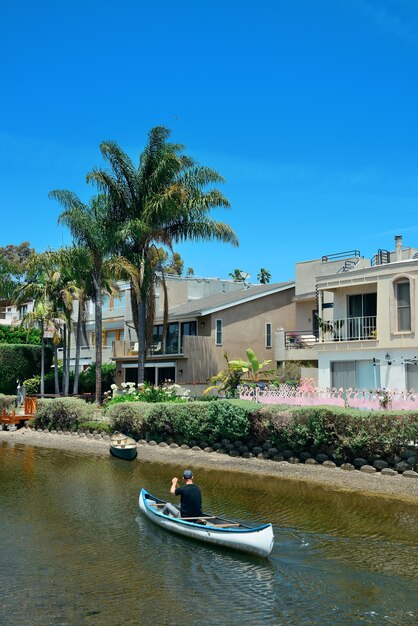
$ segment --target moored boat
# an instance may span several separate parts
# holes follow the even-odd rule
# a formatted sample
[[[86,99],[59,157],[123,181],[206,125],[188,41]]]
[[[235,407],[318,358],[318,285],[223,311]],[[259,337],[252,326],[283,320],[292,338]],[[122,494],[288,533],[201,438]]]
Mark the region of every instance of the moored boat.
[[[137,456],[137,446],[135,440],[119,432],[115,432],[111,437],[110,442],[110,453],[114,456],[126,460],[134,460]]]
[[[171,504],[150,494],[145,489],[141,489],[139,500],[139,508],[145,516],[156,524],[170,531],[205,542],[222,546],[265,557],[269,555],[273,549],[274,539],[272,524],[253,527],[221,517],[204,513],[200,518],[179,518],[179,510]]]

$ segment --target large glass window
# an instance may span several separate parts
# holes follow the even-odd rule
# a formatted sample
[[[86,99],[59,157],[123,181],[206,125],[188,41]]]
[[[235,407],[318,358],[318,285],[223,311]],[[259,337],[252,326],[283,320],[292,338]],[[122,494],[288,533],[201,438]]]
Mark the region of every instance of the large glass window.
[[[179,354],[179,323],[170,323],[167,328],[166,343],[166,347],[165,354]]]
[[[368,339],[372,337],[376,330],[377,300],[377,293],[368,293],[364,294],[348,295],[347,339]]]
[[[152,353],[155,354],[163,353],[162,341],[163,333],[163,325],[161,324],[159,325],[155,325],[153,328],[153,339],[151,349]]]
[[[181,345],[180,352],[183,353],[183,337],[186,336],[197,336],[197,325],[196,321],[189,321],[191,322],[187,322],[181,323]]]
[[[331,362],[331,386],[338,389],[342,388],[345,390],[350,388],[369,389],[380,388],[380,370],[379,366],[374,364],[372,360],[363,360],[361,361],[339,361]]]
[[[418,391],[418,364],[412,363],[407,363],[406,366],[406,385],[407,391],[411,390]]]
[[[410,294],[410,285],[409,281],[401,281],[396,283],[397,316],[397,331],[411,331],[411,317]]]

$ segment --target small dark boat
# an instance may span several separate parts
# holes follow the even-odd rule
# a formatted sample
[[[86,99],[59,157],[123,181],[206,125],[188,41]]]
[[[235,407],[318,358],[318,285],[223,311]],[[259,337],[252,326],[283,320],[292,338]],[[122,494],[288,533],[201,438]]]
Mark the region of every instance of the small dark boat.
[[[139,498],[139,508],[146,517],[156,524],[170,531],[205,542],[219,545],[264,557],[270,556],[274,543],[272,524],[264,524],[260,526],[251,526],[221,517],[208,514],[204,514],[199,518],[181,518],[179,510],[173,505],[152,495],[142,488]]]
[[[137,456],[137,448],[135,440],[119,432],[115,432],[111,437],[110,442],[110,454],[116,457],[126,460],[134,460]]]

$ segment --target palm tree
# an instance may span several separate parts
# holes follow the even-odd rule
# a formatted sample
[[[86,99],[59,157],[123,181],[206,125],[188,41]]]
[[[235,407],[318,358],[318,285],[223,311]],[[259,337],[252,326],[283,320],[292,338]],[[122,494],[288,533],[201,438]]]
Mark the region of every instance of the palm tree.
[[[232,272],[228,274],[233,280],[235,282],[244,282],[244,280],[245,280],[241,270],[236,268]]]
[[[111,271],[115,277],[137,277],[137,269],[123,257],[111,257],[110,253],[113,245],[112,223],[109,214],[109,205],[106,196],[100,195],[93,197],[88,205],[84,204],[75,193],[67,190],[55,190],[50,192],[49,197],[55,199],[63,206],[64,210],[59,217],[59,222],[68,226],[77,244],[86,248],[89,253],[90,272],[93,298],[95,306],[95,352],[96,374],[96,402],[100,405],[102,396],[102,297],[104,278]]]
[[[151,261],[151,250],[160,245],[166,246],[172,251],[173,244],[185,240],[217,240],[238,245],[237,236],[227,224],[213,220],[209,214],[212,208],[229,206],[229,202],[217,188],[206,190],[207,186],[223,182],[222,177],[212,169],[198,165],[189,157],[183,154],[184,146],[167,142],[171,131],[164,127],[155,127],[149,133],[147,143],[142,153],[137,167],[115,142],[103,142],[100,146],[102,156],[110,166],[110,171],[95,168],[86,179],[95,183],[100,191],[107,191],[111,207],[111,219],[116,231],[115,240],[124,253],[139,269],[138,281],[131,281],[131,291],[133,318],[138,338],[138,382],[144,382],[145,353],[152,340],[152,323],[154,312],[154,288],[157,272]],[[167,321],[167,301],[163,317]]]
[[[271,278],[271,274],[267,269],[263,268],[262,267],[257,275],[257,278],[261,284],[266,284],[270,283]]]
[[[60,338],[60,331],[61,321],[65,316],[64,312],[65,306],[70,306],[72,296],[71,289],[61,283],[61,277],[57,262],[58,258],[55,252],[47,252],[39,254],[33,254],[27,264],[27,281],[17,289],[14,302],[18,304],[34,299],[33,311],[27,314],[21,322],[26,325],[39,325],[41,329],[41,384],[40,388],[41,396],[44,396],[44,351],[45,347],[44,330],[46,323],[54,328],[53,341],[55,347]],[[57,363],[55,357],[55,370],[57,374]],[[59,394],[59,389],[55,391]]]

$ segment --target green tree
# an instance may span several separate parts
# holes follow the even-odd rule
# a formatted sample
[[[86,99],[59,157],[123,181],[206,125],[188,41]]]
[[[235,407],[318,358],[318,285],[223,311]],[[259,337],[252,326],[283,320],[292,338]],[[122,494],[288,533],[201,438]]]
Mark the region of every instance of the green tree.
[[[22,319],[22,325],[26,327],[39,327],[41,331],[41,395],[44,396],[45,366],[45,338],[44,333],[45,325],[52,325],[54,329],[54,340],[56,344],[61,335],[61,324],[71,308],[74,291],[73,285],[64,284],[58,264],[58,258],[57,253],[50,251],[39,254],[33,254],[27,262],[26,270],[27,274],[27,281],[16,290],[14,302],[19,305],[33,299],[33,309]]]
[[[111,274],[116,278],[124,278],[128,276],[135,280],[137,276],[137,270],[125,257],[112,256],[111,252],[114,246],[114,238],[108,200],[106,196],[102,194],[92,198],[88,205],[83,203],[74,192],[66,190],[54,190],[50,192],[49,197],[58,201],[64,209],[59,218],[59,222],[68,226],[77,245],[85,247],[89,254],[89,267],[95,311],[95,347],[96,379],[96,402],[100,404],[102,396],[102,296],[105,277]]]
[[[268,377],[275,373],[275,369],[264,369],[272,362],[270,360],[259,361],[253,350],[249,348],[246,351],[248,361],[240,360],[234,360],[229,362],[229,365],[234,369],[241,372],[249,377],[252,382],[259,382],[261,376]]]
[[[245,280],[241,270],[239,269],[234,269],[233,272],[229,273],[228,275],[232,278],[234,282],[244,282],[244,280]]]
[[[271,274],[267,269],[263,268],[262,267],[257,275],[257,277],[258,281],[262,284],[266,284],[270,283],[271,278]]]
[[[102,155],[111,170],[95,169],[88,175],[88,181],[94,182],[102,192],[107,192],[111,206],[111,222],[115,231],[114,241],[128,259],[140,269],[137,281],[131,281],[131,290],[133,317],[138,339],[138,382],[144,382],[145,351],[151,345],[154,310],[154,290],[157,273],[151,262],[151,250],[162,244],[172,250],[173,243],[188,240],[217,240],[238,245],[237,236],[227,224],[213,220],[209,212],[216,207],[229,207],[229,202],[219,190],[209,186],[223,182],[222,177],[212,169],[197,164],[189,157],[183,154],[184,146],[168,142],[170,131],[164,127],[155,127],[149,133],[147,143],[142,153],[137,167],[117,143],[108,141],[100,145]],[[165,298],[164,320],[167,321],[167,302]]]
[[[27,262],[35,252],[30,246],[29,242],[25,241],[18,245],[10,244],[4,247],[0,247],[0,300],[4,300],[9,301],[13,298],[15,291],[23,280],[25,275]]]

